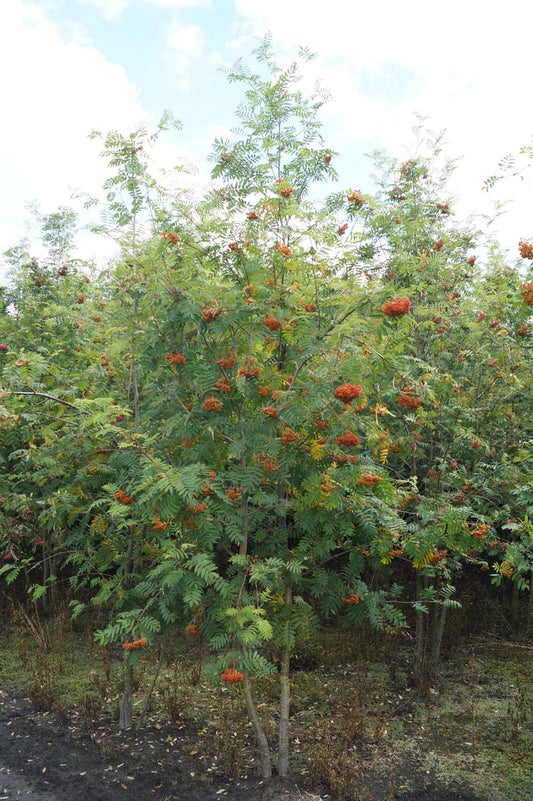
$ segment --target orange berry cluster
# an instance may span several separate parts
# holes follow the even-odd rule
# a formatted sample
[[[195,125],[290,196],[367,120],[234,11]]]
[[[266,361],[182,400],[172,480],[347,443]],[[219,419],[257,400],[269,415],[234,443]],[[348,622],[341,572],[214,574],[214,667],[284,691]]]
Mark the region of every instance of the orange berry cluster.
[[[475,529],[470,532],[471,536],[479,540],[484,540],[486,535],[490,528],[490,525],[486,524],[481,524]]]
[[[186,632],[191,636],[196,637],[200,635],[200,632],[196,624],[190,624],[186,626]]]
[[[349,383],[339,386],[335,389],[334,396],[339,399],[346,404],[350,403],[355,397],[360,397],[362,389],[360,385],[353,385]]]
[[[520,240],[519,243],[519,251],[522,258],[527,259],[533,260],[533,244]]]
[[[446,550],[442,550],[431,555],[430,560],[431,563],[437,563],[443,560],[447,557],[448,551]]]
[[[360,437],[347,430],[344,435],[341,435],[334,438],[336,443],[345,447],[354,447],[360,445]]]
[[[282,323],[270,313],[263,321],[270,331],[273,332],[281,327]]]
[[[354,593],[347,597],[342,597],[341,599],[342,603],[349,605],[358,605],[362,597],[362,593]]]
[[[172,244],[176,244],[179,242],[179,238],[176,234],[172,232],[168,232],[164,231],[161,237],[162,240],[167,240]]]
[[[406,408],[416,409],[420,407],[422,403],[422,400],[414,395],[415,391],[412,387],[406,386],[403,389],[402,393],[397,400],[398,404]]]
[[[232,355],[228,357],[223,357],[215,362],[223,369],[229,370],[233,368],[236,362],[235,357],[235,353],[236,352],[232,351]]]
[[[370,474],[363,474],[357,479],[357,483],[364,486],[372,487],[377,484],[383,481],[382,477],[376,475]]]
[[[232,500],[236,502],[239,500],[242,493],[244,489],[241,485],[237,487],[228,489],[227,496],[230,500]]]
[[[182,365],[186,363],[186,358],[183,353],[176,351],[172,353],[166,353],[163,357],[172,365]]]
[[[517,334],[522,337],[523,337],[527,336],[529,329],[527,324],[522,324],[517,330]]]
[[[337,232],[339,236],[341,236],[345,234],[348,228],[348,223],[345,223],[338,227]]]
[[[269,472],[273,473],[279,471],[279,467],[276,463],[275,459],[268,457],[264,451],[259,454],[252,455],[252,460],[256,463],[262,465],[264,472]]]
[[[264,414],[274,419],[279,417],[278,416],[278,411],[276,407],[270,406],[266,406],[261,409]]]
[[[200,514],[206,510],[207,508],[207,503],[203,502],[202,503],[196,506],[187,508],[187,511],[192,514]]]
[[[400,297],[393,300],[392,299],[386,302],[382,309],[383,313],[387,316],[392,318],[402,316],[409,312],[412,304],[410,299]]]
[[[358,206],[365,205],[366,201],[362,194],[360,190],[356,190],[348,194],[347,197],[348,201]]]
[[[158,515],[152,522],[152,529],[158,531],[164,531],[170,525],[170,521],[161,521]]]
[[[305,303],[301,303],[302,307],[304,308],[306,312],[311,313],[315,311],[316,309],[316,304],[314,303],[307,304]]]
[[[222,307],[204,307],[202,311],[203,318],[206,323],[210,323],[222,313]]]
[[[293,252],[293,250],[287,245],[285,245],[281,243],[277,243],[276,245],[276,249],[280,252],[283,257],[288,258]]]
[[[202,406],[205,410],[218,412],[222,410],[223,406],[223,402],[218,400],[214,397],[209,397],[203,402]]]
[[[250,366],[246,367],[240,367],[237,373],[238,376],[242,375],[248,378],[257,378],[260,374],[260,368],[257,366]]]
[[[228,395],[231,391],[231,387],[229,383],[223,379],[220,379],[219,381],[215,383],[215,387],[218,391],[227,393]]]
[[[283,432],[281,436],[281,443],[285,445],[295,442],[299,439],[299,434],[291,429],[287,427]]]
[[[521,286],[521,293],[524,300],[525,304],[529,307],[533,306],[533,282],[524,282]]]
[[[136,650],[144,648],[147,643],[147,639],[148,638],[144,637],[137,640],[130,642],[126,642],[121,645],[124,650]]]
[[[253,211],[249,211],[246,216],[248,220],[257,220],[259,216],[256,212],[252,210]]]
[[[441,238],[434,242],[433,249],[436,251],[440,251],[442,248],[444,244],[444,240]]]
[[[244,678],[244,674],[231,668],[227,668],[221,675],[221,680],[228,684],[232,684],[242,682]]]
[[[237,251],[239,248],[239,246],[237,242],[230,242],[228,246],[231,251]]]
[[[129,497],[122,489],[117,491],[114,496],[116,500],[127,505],[133,503],[134,499],[130,497]]]

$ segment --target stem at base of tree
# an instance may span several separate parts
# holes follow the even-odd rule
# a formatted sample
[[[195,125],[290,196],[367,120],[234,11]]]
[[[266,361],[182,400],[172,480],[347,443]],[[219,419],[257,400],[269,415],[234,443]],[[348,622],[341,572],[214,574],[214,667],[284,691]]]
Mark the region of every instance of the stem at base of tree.
[[[124,730],[132,727],[132,676],[131,651],[125,651],[123,661],[124,676],[123,677],[123,695],[120,709],[119,724],[119,729]]]
[[[287,778],[289,771],[289,725],[290,703],[290,664],[291,648],[290,644],[286,644],[283,649],[281,657],[280,680],[280,714],[279,731],[278,754],[278,763],[277,770],[280,778]],[[292,591],[290,585],[285,585],[285,604],[290,607],[292,604]]]
[[[269,780],[272,775],[272,771],[270,751],[267,739],[264,730],[257,714],[253,698],[250,679],[248,671],[244,671],[243,688],[245,701],[249,717],[253,727],[257,743],[259,754],[261,777],[264,780]]]

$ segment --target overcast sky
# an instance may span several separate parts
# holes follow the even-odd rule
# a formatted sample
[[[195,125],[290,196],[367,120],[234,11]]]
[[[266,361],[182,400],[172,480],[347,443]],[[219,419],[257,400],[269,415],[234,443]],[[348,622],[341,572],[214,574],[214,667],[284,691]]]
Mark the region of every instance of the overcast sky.
[[[90,130],[118,128],[127,132],[142,123],[155,124],[162,110],[169,107],[183,123],[183,130],[168,141],[163,156],[170,167],[181,160],[197,164],[200,176],[207,175],[206,157],[213,137],[234,125],[233,111],[239,98],[238,88],[228,84],[218,68],[242,57],[249,60],[258,38],[271,31],[282,62],[301,44],[318,53],[306,80],[319,76],[333,95],[323,115],[328,146],[341,152],[336,164],[342,186],[370,191],[371,164],[364,154],[383,148],[402,157],[412,154],[415,112],[428,118],[429,128],[447,131],[447,155],[461,159],[454,183],[460,213],[489,209],[487,195],[481,191],[482,180],[495,171],[501,156],[533,141],[532,75],[530,37],[533,9],[518,0],[492,7],[478,0],[430,3],[420,0],[376,0],[373,4],[344,0],[331,0],[319,6],[304,0],[21,0],[0,0],[0,93],[2,116],[0,133],[0,252],[28,234],[26,204],[37,200],[43,213],[53,212],[60,204],[69,204],[73,188],[97,195],[106,172],[98,155],[98,143],[87,139]],[[533,177],[501,183],[491,197],[510,202],[506,216],[498,224],[498,235],[515,259],[517,239],[533,235],[532,195]],[[90,238],[83,241],[87,256],[102,254],[103,247]]]

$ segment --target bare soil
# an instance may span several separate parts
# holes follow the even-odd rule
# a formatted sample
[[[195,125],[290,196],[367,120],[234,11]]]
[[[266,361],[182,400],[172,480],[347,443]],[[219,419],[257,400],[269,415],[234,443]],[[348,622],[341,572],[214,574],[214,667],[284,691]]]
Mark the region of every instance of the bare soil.
[[[257,780],[235,781],[210,769],[203,770],[196,754],[189,754],[186,733],[182,739],[176,736],[176,727],[148,727],[141,732],[118,733],[109,726],[100,726],[89,732],[75,720],[59,720],[52,714],[37,714],[24,696],[0,690],[0,801],[26,797],[32,801],[125,801],[214,801],[219,798],[234,801],[317,801],[331,798],[326,792],[314,791],[296,779],[283,785],[275,781],[266,785]],[[468,793],[440,791],[435,786],[407,794],[391,794],[370,781],[360,800],[393,801],[476,801],[476,797]]]

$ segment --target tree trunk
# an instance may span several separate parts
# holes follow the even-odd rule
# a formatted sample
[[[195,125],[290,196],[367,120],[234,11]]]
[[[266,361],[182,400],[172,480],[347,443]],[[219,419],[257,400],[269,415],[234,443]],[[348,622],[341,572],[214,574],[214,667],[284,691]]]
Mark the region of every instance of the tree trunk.
[[[261,776],[262,780],[269,780],[272,774],[271,759],[269,745],[264,730],[257,714],[253,698],[250,679],[248,671],[244,671],[243,688],[247,710],[253,728],[257,743],[259,755]]]
[[[289,725],[290,703],[290,662],[291,648],[288,643],[283,649],[281,658],[280,679],[280,713],[279,732],[278,755],[278,764],[277,768],[280,778],[287,778],[289,770]],[[290,609],[292,605],[292,591],[290,585],[285,585],[285,606]]]
[[[529,586],[529,599],[527,617],[527,627],[526,629],[528,633],[531,633],[533,626],[533,570],[530,571]]]
[[[518,582],[513,580],[512,585],[511,612],[512,627],[515,635],[519,634],[520,624],[519,596]]]
[[[422,693],[427,692],[426,646],[428,623],[426,619],[427,615],[424,612],[417,610],[416,615],[415,642],[414,669],[414,678],[416,688]],[[416,581],[416,599],[420,602],[423,588],[423,580],[419,572],[417,572]]]
[[[119,729],[124,730],[132,727],[132,676],[131,653],[129,650],[125,650],[123,660],[123,668],[124,672],[123,679],[123,692],[120,710],[119,723]]]

